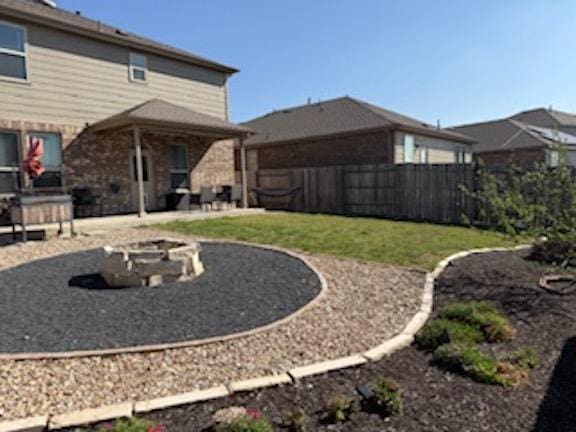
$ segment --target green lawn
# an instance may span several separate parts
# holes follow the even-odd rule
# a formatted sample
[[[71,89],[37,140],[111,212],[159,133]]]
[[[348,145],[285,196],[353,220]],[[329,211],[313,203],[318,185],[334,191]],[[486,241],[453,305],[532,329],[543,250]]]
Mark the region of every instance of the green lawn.
[[[160,225],[159,228],[206,237],[238,240],[279,246],[319,254],[325,254],[430,270],[442,259],[453,253],[466,249],[499,246],[510,246],[515,244],[514,240],[498,233],[468,228],[409,222],[402,222],[365,218],[352,218],[336,216],[295,214],[276,214],[225,218],[186,222],[178,221]]]

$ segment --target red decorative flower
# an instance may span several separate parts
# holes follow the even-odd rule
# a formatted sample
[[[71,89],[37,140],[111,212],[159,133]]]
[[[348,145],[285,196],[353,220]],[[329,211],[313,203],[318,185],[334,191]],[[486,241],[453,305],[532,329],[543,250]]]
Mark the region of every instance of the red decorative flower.
[[[147,432],[165,432],[165,429],[160,425],[155,425],[157,426],[152,426],[147,429]]]
[[[262,414],[258,409],[254,408],[247,408],[247,410],[246,411],[248,416],[254,420],[255,420],[259,419],[262,415]]]

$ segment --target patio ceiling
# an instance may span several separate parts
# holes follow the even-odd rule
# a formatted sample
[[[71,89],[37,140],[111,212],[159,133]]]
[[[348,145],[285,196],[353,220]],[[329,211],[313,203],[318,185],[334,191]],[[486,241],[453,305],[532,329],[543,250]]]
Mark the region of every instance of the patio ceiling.
[[[180,106],[158,99],[154,99],[135,107],[91,125],[89,129],[98,132],[129,127],[135,127],[159,130],[170,132],[182,132],[219,139],[244,138],[253,132],[248,128]]]

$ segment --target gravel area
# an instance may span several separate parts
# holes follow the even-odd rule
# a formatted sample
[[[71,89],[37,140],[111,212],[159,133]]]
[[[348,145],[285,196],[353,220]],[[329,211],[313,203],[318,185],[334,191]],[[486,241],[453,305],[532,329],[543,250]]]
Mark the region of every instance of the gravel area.
[[[317,275],[301,260],[279,252],[247,246],[229,244],[205,243],[202,247],[201,257],[206,269],[205,273],[192,282],[166,284],[155,288],[137,288],[107,289],[106,284],[97,274],[105,254],[101,248],[57,256],[14,267],[0,272],[0,328],[8,330],[0,333],[0,353],[59,352],[107,349],[181,342],[218,337],[246,331],[281,320],[304,306],[321,292],[321,282]]]
[[[238,339],[194,347],[146,353],[72,359],[25,361],[0,361],[0,419],[22,417],[46,413],[57,413],[131,400],[141,400],[179,393],[282,371],[292,367],[353,354],[370,348],[400,332],[418,309],[423,286],[424,273],[382,265],[322,256],[309,256],[309,260],[328,280],[328,293],[322,300],[290,322],[276,328]],[[60,254],[92,249],[107,244],[117,244],[158,237],[160,232],[149,229],[131,229],[94,236],[9,246],[0,249],[0,266],[7,268],[22,264],[34,259],[42,259]],[[167,236],[186,239],[187,237],[171,233]]]

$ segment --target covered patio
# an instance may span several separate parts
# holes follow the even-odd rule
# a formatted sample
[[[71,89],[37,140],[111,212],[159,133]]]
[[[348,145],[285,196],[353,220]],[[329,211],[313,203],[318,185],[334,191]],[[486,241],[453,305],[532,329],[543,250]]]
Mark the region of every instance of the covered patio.
[[[247,128],[158,99],[155,99],[89,126],[84,134],[64,152],[68,183],[77,187],[98,186],[106,214],[137,213],[141,218],[149,212],[166,210],[170,193],[186,197],[199,193],[201,187],[218,187],[240,183],[242,188],[241,206],[248,207],[247,198],[246,163],[244,139],[252,132]],[[236,179],[234,174],[233,151],[235,141],[241,149],[242,168],[240,178]],[[86,154],[91,154],[87,161]]]

